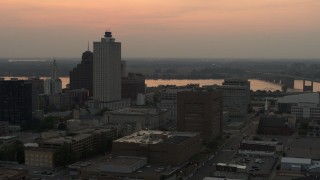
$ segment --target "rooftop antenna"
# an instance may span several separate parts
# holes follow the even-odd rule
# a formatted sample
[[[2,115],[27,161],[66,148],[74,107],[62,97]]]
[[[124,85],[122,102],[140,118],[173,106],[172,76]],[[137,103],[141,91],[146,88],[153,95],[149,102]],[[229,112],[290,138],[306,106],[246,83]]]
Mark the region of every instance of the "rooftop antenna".
[[[88,42],[88,46],[87,51],[89,51],[89,40]]]

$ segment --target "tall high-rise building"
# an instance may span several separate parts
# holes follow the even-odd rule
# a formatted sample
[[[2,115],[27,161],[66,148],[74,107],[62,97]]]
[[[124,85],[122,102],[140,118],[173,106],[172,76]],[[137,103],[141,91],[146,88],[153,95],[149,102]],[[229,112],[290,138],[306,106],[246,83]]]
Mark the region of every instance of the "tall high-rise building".
[[[243,122],[247,120],[248,108],[250,104],[250,82],[246,79],[225,79],[221,87],[218,88],[223,90],[223,105],[224,111],[228,112],[229,116],[229,121]]]
[[[105,32],[104,36],[100,42],[93,42],[93,52],[94,56],[93,67],[93,98],[95,102],[106,103],[121,100],[121,42],[115,42],[115,40],[112,36],[111,32]]]
[[[82,55],[82,59],[81,63],[76,66],[78,67],[73,68],[73,70],[69,72],[70,78],[70,89],[72,90],[77,89],[81,89],[83,88],[89,91],[89,95],[92,96],[93,94],[93,53],[90,51],[88,46],[88,50],[83,53]]]
[[[219,91],[215,92],[201,92],[203,91],[189,92],[186,91],[182,92],[178,92],[177,101],[177,130],[184,132],[198,132],[201,136],[204,141],[208,141],[219,136],[222,132],[222,121],[223,117],[222,112],[222,92]]]
[[[21,125],[28,122],[28,121],[32,120],[32,82],[27,80],[19,80],[16,79],[12,80],[0,80],[0,121],[8,121],[10,124]]]
[[[44,93],[44,80],[41,79],[37,77],[32,77],[34,78],[28,78],[28,79],[32,84],[32,109],[33,111],[41,109],[40,108],[39,99],[39,95]]]
[[[44,93],[47,94],[57,94],[62,92],[62,82],[60,78],[58,77],[56,61],[55,59],[53,62],[53,67],[52,71],[51,78],[47,79],[45,79],[44,84]]]

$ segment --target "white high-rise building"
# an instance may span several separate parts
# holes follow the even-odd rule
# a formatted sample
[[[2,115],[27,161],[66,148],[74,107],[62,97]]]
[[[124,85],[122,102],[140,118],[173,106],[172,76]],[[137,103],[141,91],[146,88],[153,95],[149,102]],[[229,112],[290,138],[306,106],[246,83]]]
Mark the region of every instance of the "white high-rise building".
[[[94,42],[93,45],[94,60],[93,63],[93,95],[94,101],[101,103],[105,103],[117,101],[121,100],[121,42],[115,42],[115,40],[112,36],[111,32],[105,32],[104,38],[101,38],[101,42]]]
[[[44,82],[44,93],[47,94],[57,94],[62,92],[62,83],[61,78],[60,80],[57,73],[57,69],[56,60],[54,60],[53,63],[53,68],[51,76],[51,78],[45,79]]]

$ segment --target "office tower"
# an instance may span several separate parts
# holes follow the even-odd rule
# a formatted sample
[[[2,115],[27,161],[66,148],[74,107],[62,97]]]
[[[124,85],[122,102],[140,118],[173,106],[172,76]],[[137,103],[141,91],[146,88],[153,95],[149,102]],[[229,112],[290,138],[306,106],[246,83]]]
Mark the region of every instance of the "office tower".
[[[112,102],[121,100],[121,42],[115,42],[115,40],[112,36],[111,32],[105,32],[104,36],[100,42],[94,42],[93,45],[94,60],[93,63],[93,98],[95,102],[104,103]]]
[[[129,73],[127,77],[122,77],[121,87],[122,93],[122,98],[129,98],[132,100],[136,100],[139,93],[141,94],[145,94],[145,87],[146,89],[145,80],[145,76],[139,73]]]
[[[123,77],[127,77],[126,63],[126,61],[121,61],[121,75],[122,79]]]
[[[39,99],[39,95],[44,93],[44,80],[41,79],[37,77],[33,78],[28,78],[28,79],[32,84],[32,110],[35,111],[40,109]]]
[[[223,90],[223,110],[229,113],[229,121],[243,122],[247,120],[248,108],[250,104],[250,83],[248,80],[244,79],[228,79],[224,81],[222,85],[222,86],[218,88]]]
[[[18,80],[0,80],[0,121],[7,121],[11,124],[17,125],[21,125],[28,122],[28,121],[32,120],[32,84],[30,81]]]
[[[204,141],[208,141],[219,136],[222,132],[222,118],[223,120],[222,111],[222,92],[219,91],[215,92],[203,92],[199,91],[195,92],[190,92],[184,91],[186,92],[178,92],[177,101],[177,130],[184,132],[198,132],[201,136]]]
[[[93,94],[93,53],[90,51],[88,46],[88,50],[83,53],[82,55],[82,59],[81,63],[76,66],[78,67],[73,68],[73,70],[69,72],[70,80],[70,88],[71,90],[80,89],[85,88],[83,89],[89,90],[89,96],[92,96]]]
[[[57,94],[62,92],[62,83],[61,78],[60,80],[58,76],[57,69],[56,60],[53,61],[53,66],[51,78],[47,79],[45,79],[44,84],[44,93],[47,94]]]

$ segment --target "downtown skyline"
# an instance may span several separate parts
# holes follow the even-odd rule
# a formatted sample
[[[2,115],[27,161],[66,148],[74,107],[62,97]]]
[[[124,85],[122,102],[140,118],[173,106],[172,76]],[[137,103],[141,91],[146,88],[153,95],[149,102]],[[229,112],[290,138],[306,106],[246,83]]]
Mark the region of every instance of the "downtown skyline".
[[[0,11],[2,15],[0,19],[1,27],[0,57],[17,58],[39,57],[72,58],[78,57],[87,47],[87,42],[90,41],[90,46],[92,50],[92,41],[99,41],[96,36],[107,29],[111,30],[123,44],[123,58],[130,58],[187,58],[307,58],[314,59],[319,58],[320,34],[319,12],[320,2],[316,0],[268,0],[264,1],[244,0],[237,4],[233,0],[216,1],[204,0],[200,2],[189,0],[175,0],[168,2],[157,0],[148,1],[144,0],[131,1],[127,0],[116,2],[106,0],[82,1],[69,0],[61,2],[50,0],[43,2],[32,0],[3,0],[0,4]]]

